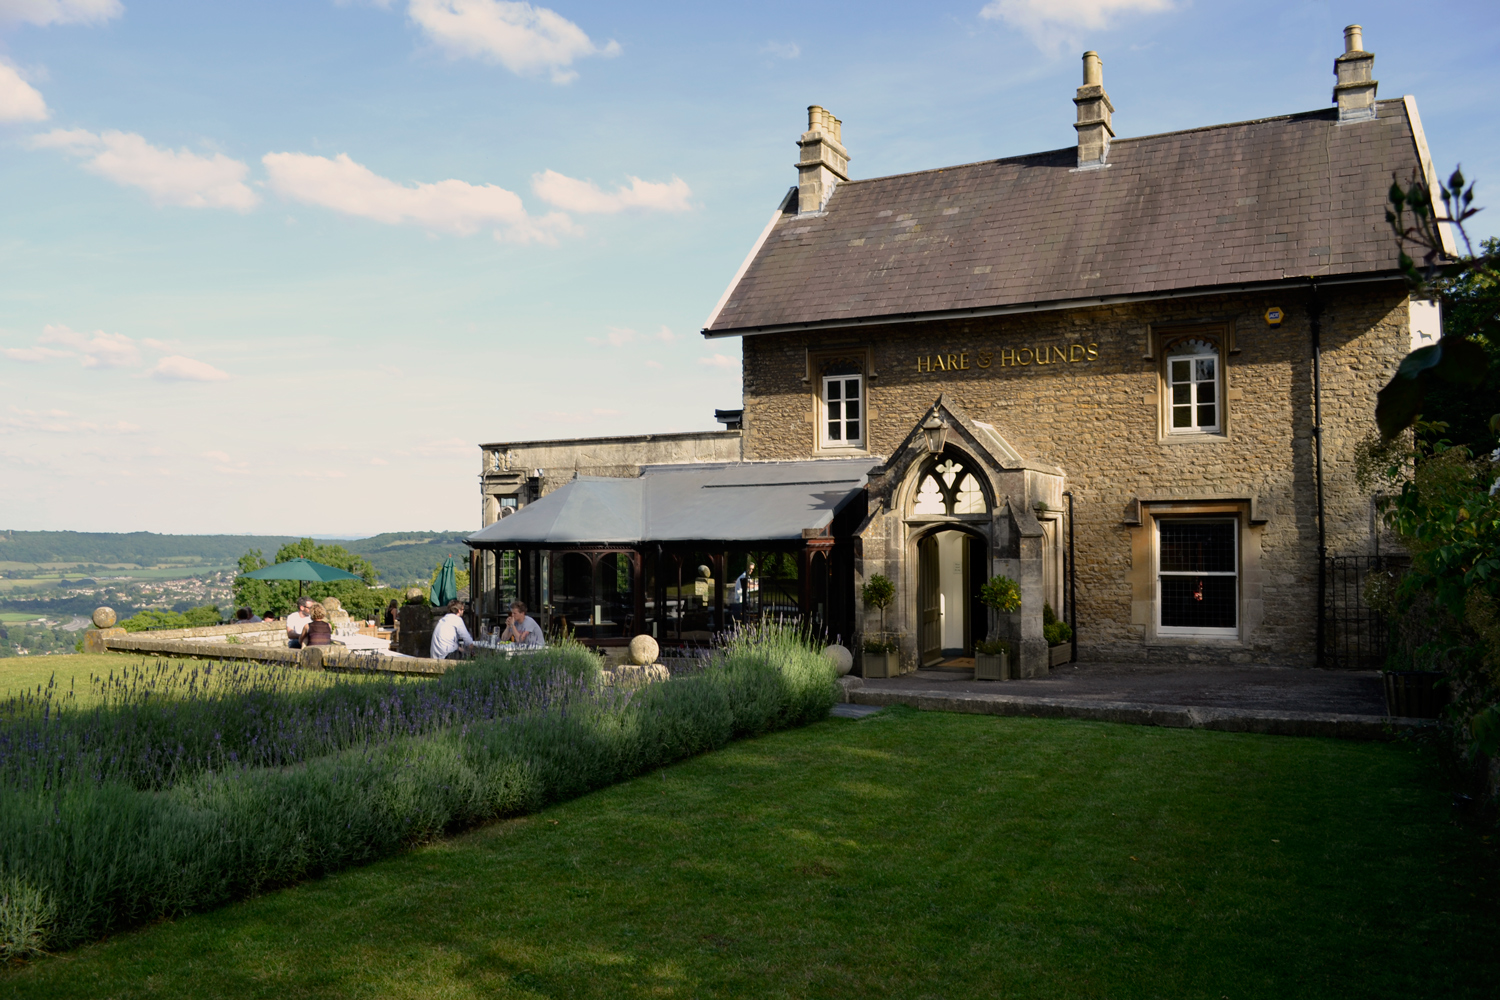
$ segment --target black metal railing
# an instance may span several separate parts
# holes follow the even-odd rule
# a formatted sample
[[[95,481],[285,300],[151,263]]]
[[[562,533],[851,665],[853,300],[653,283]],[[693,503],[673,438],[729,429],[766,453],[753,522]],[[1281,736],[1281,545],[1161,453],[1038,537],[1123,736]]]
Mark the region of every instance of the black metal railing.
[[[1323,559],[1324,591],[1321,607],[1323,646],[1320,659],[1322,666],[1337,669],[1370,670],[1384,668],[1389,651],[1390,629],[1388,619],[1366,601],[1366,588],[1372,574],[1398,574],[1410,561],[1404,556],[1377,555],[1373,556],[1330,556]]]

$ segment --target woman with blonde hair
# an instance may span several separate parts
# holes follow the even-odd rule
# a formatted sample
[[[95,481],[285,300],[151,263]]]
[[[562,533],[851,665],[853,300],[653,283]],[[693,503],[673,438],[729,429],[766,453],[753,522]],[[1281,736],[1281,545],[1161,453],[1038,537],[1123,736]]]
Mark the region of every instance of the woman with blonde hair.
[[[333,630],[328,620],[327,611],[321,603],[314,602],[306,609],[311,619],[302,632],[301,642],[304,647],[308,646],[331,645],[333,641]]]

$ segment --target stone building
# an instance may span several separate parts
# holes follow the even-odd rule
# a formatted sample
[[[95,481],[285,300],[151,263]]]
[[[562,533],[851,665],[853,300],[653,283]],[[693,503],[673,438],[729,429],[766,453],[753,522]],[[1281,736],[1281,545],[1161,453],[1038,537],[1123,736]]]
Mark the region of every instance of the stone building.
[[[1377,542],[1371,503],[1354,480],[1355,447],[1372,431],[1375,395],[1413,345],[1436,332],[1432,308],[1409,299],[1383,208],[1391,178],[1435,177],[1413,97],[1377,101],[1372,57],[1353,25],[1336,60],[1333,108],[1138,138],[1117,138],[1098,54],[1085,53],[1075,147],[883,178],[852,180],[839,120],[815,105],[799,142],[798,175],[705,325],[704,336],[742,338],[743,410],[736,466],[747,480],[762,464],[867,461],[857,492],[864,514],[828,543],[849,554],[822,562],[823,626],[842,637],[894,632],[907,668],[969,653],[986,634],[1009,638],[1020,674],[1042,673],[1061,658],[1312,664],[1319,659],[1322,555],[1363,555]],[[1020,612],[996,617],[977,601],[979,585],[997,573],[1020,582]],[[878,573],[895,582],[896,602],[881,616],[856,606],[857,587]],[[547,536],[521,520],[505,533],[476,534],[475,546],[547,546]],[[1076,649],[1050,650],[1042,634],[1045,607],[1076,623]],[[641,574],[643,623],[668,603]],[[712,545],[733,543],[731,524]]]

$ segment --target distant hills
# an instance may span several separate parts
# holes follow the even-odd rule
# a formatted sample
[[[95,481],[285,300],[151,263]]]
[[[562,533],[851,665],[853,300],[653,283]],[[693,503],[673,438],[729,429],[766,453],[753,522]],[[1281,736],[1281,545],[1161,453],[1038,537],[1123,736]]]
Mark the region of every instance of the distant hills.
[[[29,531],[0,531],[0,563],[84,567],[181,567],[184,576],[219,568],[231,568],[242,554],[258,549],[269,560],[283,544],[297,541],[299,536],[215,535],[171,535],[146,532],[116,533]],[[323,544],[337,544],[370,560],[379,572],[382,584],[396,586],[429,577],[433,567],[450,554],[463,563],[468,551],[462,540],[472,531],[391,532],[356,540],[319,539]]]

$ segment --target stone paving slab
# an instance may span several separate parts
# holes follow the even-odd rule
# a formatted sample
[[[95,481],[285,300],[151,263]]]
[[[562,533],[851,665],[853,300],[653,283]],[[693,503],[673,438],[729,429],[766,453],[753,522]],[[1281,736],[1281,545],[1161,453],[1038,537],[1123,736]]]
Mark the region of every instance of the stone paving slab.
[[[841,703],[834,706],[830,711],[830,717],[853,719],[861,719],[877,713],[884,710],[882,706],[865,705],[848,703]]]
[[[871,706],[905,705],[922,710],[1009,716],[1082,719],[1130,724],[1295,736],[1317,736],[1365,740],[1390,740],[1402,732],[1434,725],[1431,720],[1394,718],[1372,715],[1204,707],[982,693],[881,689],[854,687],[846,693],[852,704]]]
[[[1047,677],[1003,682],[975,681],[970,670],[928,669],[891,679],[841,678],[844,700],[851,705],[874,706],[905,705],[922,710],[1050,718],[1072,718],[1166,727],[1371,740],[1394,739],[1400,732],[1434,726],[1431,720],[1387,717],[1379,673],[1268,667],[1170,666],[1084,663],[1055,668]]]

